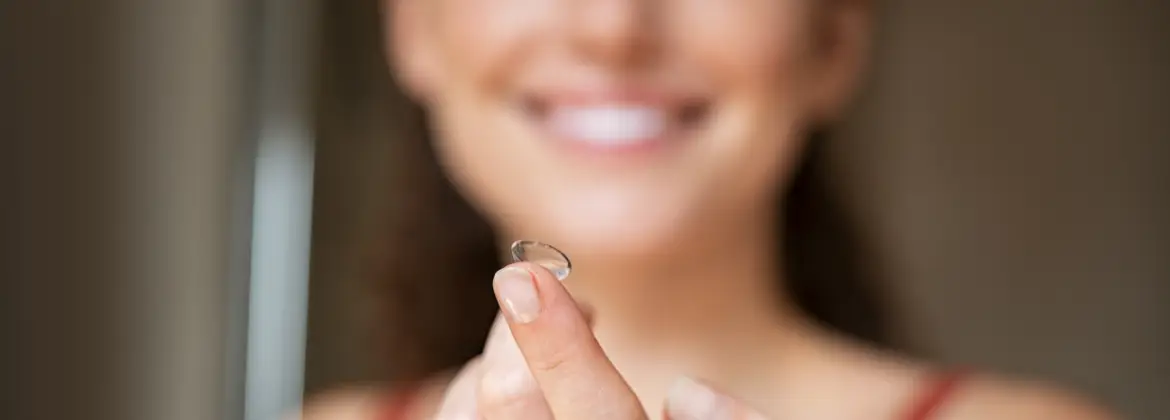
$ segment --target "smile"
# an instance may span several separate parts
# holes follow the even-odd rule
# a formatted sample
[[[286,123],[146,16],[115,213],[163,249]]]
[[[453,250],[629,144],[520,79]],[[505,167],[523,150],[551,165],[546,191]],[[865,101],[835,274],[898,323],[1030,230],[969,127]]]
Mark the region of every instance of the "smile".
[[[654,150],[690,137],[685,135],[706,121],[708,107],[706,101],[692,100],[671,100],[663,96],[617,94],[569,97],[531,97],[525,100],[524,106],[527,117],[549,136],[576,149],[602,153],[628,152]]]

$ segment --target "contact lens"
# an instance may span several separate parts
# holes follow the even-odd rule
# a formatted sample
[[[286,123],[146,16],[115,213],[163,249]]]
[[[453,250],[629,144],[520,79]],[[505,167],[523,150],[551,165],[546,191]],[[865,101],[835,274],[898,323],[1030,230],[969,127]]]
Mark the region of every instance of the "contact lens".
[[[515,242],[511,246],[511,253],[514,262],[531,262],[539,265],[550,271],[559,280],[563,280],[568,277],[572,268],[570,260],[563,252],[550,245],[534,241],[520,240]]]

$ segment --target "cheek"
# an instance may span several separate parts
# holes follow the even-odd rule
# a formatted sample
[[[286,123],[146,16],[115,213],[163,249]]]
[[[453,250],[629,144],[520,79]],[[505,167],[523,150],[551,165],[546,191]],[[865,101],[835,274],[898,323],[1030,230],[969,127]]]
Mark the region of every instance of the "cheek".
[[[692,53],[701,53],[709,57],[745,65],[752,63],[765,66],[776,61],[784,61],[786,57],[799,55],[808,40],[810,13],[804,1],[775,0],[763,1],[728,0],[706,0],[690,7],[679,7],[672,10],[671,27],[666,32],[675,38],[669,43]],[[724,1],[737,4],[721,5]]]
[[[515,220],[539,220],[539,216],[548,211],[533,203],[548,194],[550,188],[534,180],[547,179],[549,174],[556,174],[555,168],[543,166],[530,147],[523,147],[521,137],[499,122],[508,111],[495,107],[484,107],[479,101],[465,98],[453,99],[431,109],[431,126],[439,129],[433,139],[437,157],[446,174],[461,194],[477,209],[482,212],[498,227],[510,228]]]
[[[438,129],[433,139],[437,157],[447,174],[464,195],[480,208],[484,207],[485,198],[499,196],[498,186],[508,184],[513,165],[509,165],[508,147],[500,147],[499,140],[493,136],[494,130],[483,129],[490,126],[486,112],[477,112],[472,103],[464,99],[444,101],[442,106],[431,108],[431,125]]]
[[[512,70],[519,65],[522,53],[528,49],[530,43],[539,38],[535,35],[547,24],[550,4],[556,2],[523,0],[441,0],[438,12],[437,29],[438,46],[441,54],[440,63],[449,75],[447,82],[472,84],[481,88],[496,86],[501,87]]]
[[[812,18],[808,0],[702,0],[695,2],[696,6],[678,9],[669,32],[674,38],[670,44],[679,46],[679,53],[690,63],[703,65],[704,72],[733,105],[741,108],[779,112],[796,112],[796,119],[802,119],[809,95],[808,70],[812,29],[810,25]]]
[[[797,112],[782,101],[769,98],[758,98],[749,102],[745,100],[741,109],[732,109],[725,127],[714,134],[717,141],[712,142],[714,168],[713,185],[709,186],[718,200],[711,200],[715,205],[712,210],[724,215],[758,211],[760,208],[773,206],[776,195],[787,182],[793,167],[793,163],[803,145],[800,120],[796,118]],[[760,106],[770,102],[772,106]]]
[[[499,127],[499,121],[506,118],[507,110],[500,107],[500,92],[506,92],[509,74],[521,64],[519,55],[526,47],[546,11],[527,4],[551,2],[533,2],[529,0],[435,0],[436,45],[443,78],[435,91],[436,97],[429,107],[430,125],[438,130],[435,134],[436,153],[447,174],[464,195],[480,209],[500,210],[500,204],[515,201],[508,196],[518,171],[510,162],[517,162],[510,139]]]
[[[810,114],[810,93],[806,67],[810,43],[807,11],[797,6],[801,1],[756,1],[751,8],[713,8],[709,11],[686,19],[704,19],[688,31],[672,31],[680,37],[675,44],[685,47],[689,62],[704,65],[704,73],[718,84],[722,113],[711,133],[714,140],[707,145],[718,166],[714,179],[723,184],[721,193],[727,206],[768,205],[760,200],[770,200],[791,171],[793,158],[799,154],[804,126]]]

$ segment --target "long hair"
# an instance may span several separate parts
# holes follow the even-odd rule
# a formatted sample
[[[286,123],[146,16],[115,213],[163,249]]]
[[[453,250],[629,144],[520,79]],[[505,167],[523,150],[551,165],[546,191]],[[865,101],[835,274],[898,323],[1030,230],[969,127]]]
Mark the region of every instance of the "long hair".
[[[480,352],[497,308],[489,280],[501,264],[494,234],[484,219],[455,191],[438,164],[421,109],[413,107],[414,134],[402,137],[394,149],[396,207],[392,208],[388,254],[381,277],[388,297],[385,308],[390,333],[388,345],[391,377],[409,382],[460,365]],[[812,318],[831,328],[878,345],[889,345],[885,310],[861,259],[864,255],[854,228],[825,178],[825,138],[815,133],[804,151],[794,177],[781,195],[783,206],[779,212],[783,250],[785,292]]]

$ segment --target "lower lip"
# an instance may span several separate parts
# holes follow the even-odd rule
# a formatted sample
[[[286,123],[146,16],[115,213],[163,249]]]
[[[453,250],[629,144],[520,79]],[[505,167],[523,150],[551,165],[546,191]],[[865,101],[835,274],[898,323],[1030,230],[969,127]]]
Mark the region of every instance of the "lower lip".
[[[648,138],[630,139],[626,141],[615,143],[598,142],[588,139],[577,138],[553,132],[552,136],[558,144],[569,150],[577,152],[606,155],[625,155],[649,153],[666,149],[673,144],[677,144],[677,137],[666,134]]]

